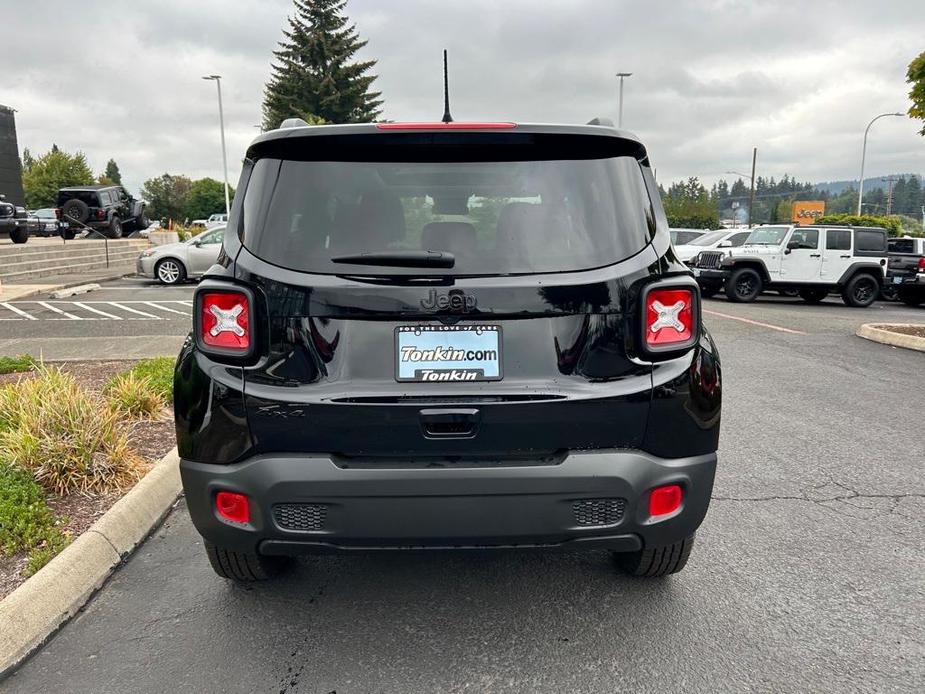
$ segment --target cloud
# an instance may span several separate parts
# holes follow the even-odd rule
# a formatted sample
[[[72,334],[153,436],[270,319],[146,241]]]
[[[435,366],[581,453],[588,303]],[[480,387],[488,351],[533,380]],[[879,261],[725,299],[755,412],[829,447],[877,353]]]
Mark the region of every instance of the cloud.
[[[771,177],[788,173],[806,181],[856,177],[863,128],[876,113],[908,109],[905,67],[924,47],[925,19],[919,0],[893,0],[887,13],[878,3],[721,0],[699,2],[582,0],[537,3],[533,0],[469,0],[465,3],[439,3],[426,0],[350,0],[346,11],[368,43],[360,58],[378,58],[376,88],[384,93],[386,117],[399,120],[438,119],[442,112],[441,49],[450,49],[452,108],[456,119],[497,118],[536,122],[584,122],[597,115],[616,117],[618,70],[635,73],[625,83],[624,124],[643,138],[662,181],[697,175],[710,183],[727,170],[748,168],[752,147],[759,147],[759,172]],[[166,172],[222,178],[215,84],[200,80],[203,74],[222,73],[230,178],[235,184],[244,150],[257,132],[263,90],[273,53],[292,7],[291,0],[167,0],[127,3],[99,0],[32,2],[0,0],[4,31],[4,73],[0,85],[0,102],[16,108],[20,145],[38,153],[52,146],[84,151],[97,172],[111,156],[119,162],[128,186],[136,190],[145,179]],[[922,125],[899,118],[880,120],[871,132],[867,165],[871,174],[925,170],[925,139],[915,133]]]

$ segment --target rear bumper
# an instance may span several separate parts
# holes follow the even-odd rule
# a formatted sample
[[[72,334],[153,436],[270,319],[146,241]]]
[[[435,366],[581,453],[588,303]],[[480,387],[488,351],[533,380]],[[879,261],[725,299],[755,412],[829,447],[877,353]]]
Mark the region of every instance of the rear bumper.
[[[283,554],[380,549],[535,547],[570,549],[600,546],[628,552],[649,545],[665,545],[691,535],[702,522],[709,504],[716,464],[716,454],[668,460],[635,451],[573,452],[556,463],[505,467],[458,467],[380,466],[346,467],[328,456],[259,456],[237,464],[217,465],[181,460],[181,473],[189,512],[199,533],[210,542],[236,551]],[[250,498],[251,520],[245,526],[221,520],[214,510],[214,495],[223,490],[244,493]],[[652,520],[648,514],[649,489],[665,484],[679,484],[684,491],[683,505],[671,515]],[[296,531],[281,515],[284,505],[313,520]]]

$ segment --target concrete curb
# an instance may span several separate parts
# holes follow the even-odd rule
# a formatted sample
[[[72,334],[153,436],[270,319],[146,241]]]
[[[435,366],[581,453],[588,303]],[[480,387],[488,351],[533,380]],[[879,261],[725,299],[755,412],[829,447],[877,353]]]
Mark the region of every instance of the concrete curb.
[[[40,294],[76,287],[87,283],[86,279],[55,284],[44,284],[40,282],[16,284],[6,284],[0,291],[0,301],[13,301]],[[105,282],[120,279],[127,276],[135,274],[135,267],[126,265],[119,272],[115,272],[102,276],[92,278],[93,282]]]
[[[892,346],[925,352],[925,338],[917,336],[893,332],[883,328],[896,327],[906,327],[913,326],[921,328],[921,324],[914,324],[904,323],[902,324],[864,324],[857,331],[857,336],[876,342]]]
[[[140,544],[168,513],[181,492],[178,455],[175,448],[158,462],[142,480],[69,546],[38,572],[0,602],[0,679],[9,674],[83,607],[119,564]]]

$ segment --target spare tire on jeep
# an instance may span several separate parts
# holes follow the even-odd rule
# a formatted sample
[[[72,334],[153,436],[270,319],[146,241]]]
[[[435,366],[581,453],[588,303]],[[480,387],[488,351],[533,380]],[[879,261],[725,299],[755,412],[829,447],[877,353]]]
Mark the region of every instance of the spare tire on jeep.
[[[89,206],[84,202],[76,197],[64,203],[61,208],[61,215],[67,219],[82,223],[86,222],[90,213]]]

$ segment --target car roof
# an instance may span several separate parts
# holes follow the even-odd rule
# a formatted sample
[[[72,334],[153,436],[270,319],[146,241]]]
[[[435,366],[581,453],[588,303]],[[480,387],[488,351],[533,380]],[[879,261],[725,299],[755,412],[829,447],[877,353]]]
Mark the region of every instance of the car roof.
[[[248,149],[247,157],[273,141],[314,137],[334,137],[378,134],[383,136],[398,134],[447,133],[492,133],[553,134],[579,136],[595,136],[619,139],[636,145],[645,156],[645,149],[638,137],[631,132],[606,125],[553,124],[498,122],[466,122],[454,121],[449,123],[435,122],[431,123],[409,122],[371,123],[315,126],[295,124],[265,132],[254,139]],[[299,120],[290,118],[287,124]]]
[[[111,184],[106,185],[94,184],[96,185],[78,186],[71,186],[58,189],[61,191],[95,191],[120,187],[122,186]]]

